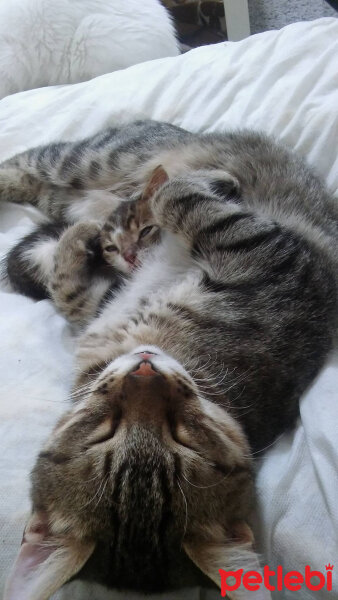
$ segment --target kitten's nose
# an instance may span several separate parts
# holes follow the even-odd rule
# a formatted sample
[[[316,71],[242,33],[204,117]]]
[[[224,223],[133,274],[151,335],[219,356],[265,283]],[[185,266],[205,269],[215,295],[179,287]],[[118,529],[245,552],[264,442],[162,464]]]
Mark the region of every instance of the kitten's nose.
[[[132,265],[134,265],[136,261],[137,255],[137,254],[135,250],[136,249],[130,248],[123,254],[124,259],[129,263]]]

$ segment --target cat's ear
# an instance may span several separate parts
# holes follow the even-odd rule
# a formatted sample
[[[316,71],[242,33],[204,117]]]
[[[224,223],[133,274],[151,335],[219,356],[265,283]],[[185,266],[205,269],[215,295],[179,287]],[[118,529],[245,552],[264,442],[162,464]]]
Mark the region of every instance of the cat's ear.
[[[232,600],[246,600],[248,593],[242,582],[243,573],[250,571],[260,572],[259,560],[253,548],[253,535],[251,529],[245,522],[241,521],[234,524],[226,534],[221,526],[217,525],[205,527],[198,535],[194,536],[183,544],[185,552],[196,566],[220,588],[223,596],[226,588],[226,597]],[[262,588],[254,592],[250,591],[250,596],[255,600],[266,600],[267,596]]]
[[[34,513],[25,529],[20,550],[6,584],[4,600],[48,600],[50,596],[79,571],[86,562],[94,550],[94,542],[82,542],[69,537],[59,538],[53,537],[50,533],[46,515],[42,513]]]
[[[169,179],[168,174],[162,165],[158,165],[152,173],[148,181],[145,189],[142,195],[142,200],[147,200],[151,198],[159,188],[163,186]]]

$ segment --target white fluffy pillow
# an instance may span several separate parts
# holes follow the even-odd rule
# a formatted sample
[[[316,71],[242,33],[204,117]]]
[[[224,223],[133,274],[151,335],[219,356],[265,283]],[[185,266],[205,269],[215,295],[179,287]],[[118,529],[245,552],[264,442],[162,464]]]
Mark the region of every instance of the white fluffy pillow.
[[[0,0],[0,98],[13,93],[49,85],[73,83],[87,80],[102,74],[125,68],[145,61],[179,54],[179,49],[172,23],[168,13],[158,0]]]

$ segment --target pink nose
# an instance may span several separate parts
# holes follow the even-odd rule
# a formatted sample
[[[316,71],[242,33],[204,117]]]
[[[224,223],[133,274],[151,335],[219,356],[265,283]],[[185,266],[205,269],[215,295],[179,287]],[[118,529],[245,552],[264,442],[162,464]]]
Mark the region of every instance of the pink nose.
[[[123,254],[125,260],[133,266],[136,260],[136,253],[131,251],[128,251]]]
[[[146,361],[150,359],[151,357],[155,355],[156,354],[146,351],[144,352],[137,353],[141,356],[142,359]]]

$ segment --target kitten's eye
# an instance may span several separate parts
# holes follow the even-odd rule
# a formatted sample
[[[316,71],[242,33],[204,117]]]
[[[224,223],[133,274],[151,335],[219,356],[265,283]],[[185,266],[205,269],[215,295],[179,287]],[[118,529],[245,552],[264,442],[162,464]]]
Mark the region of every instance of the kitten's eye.
[[[146,227],[142,229],[139,235],[139,239],[141,239],[147,236],[154,228],[154,226],[146,226]]]
[[[119,250],[117,246],[115,245],[109,245],[105,247],[104,250],[108,252],[119,252]]]

